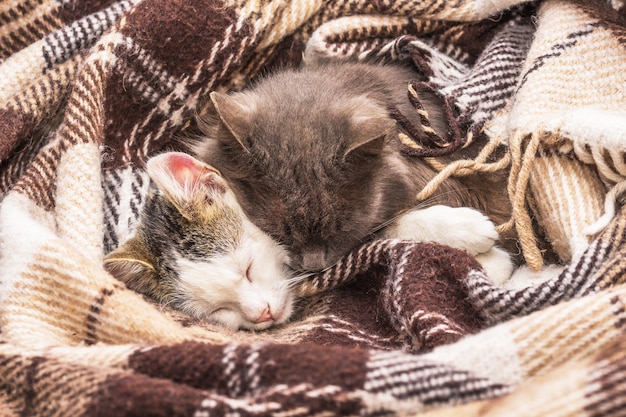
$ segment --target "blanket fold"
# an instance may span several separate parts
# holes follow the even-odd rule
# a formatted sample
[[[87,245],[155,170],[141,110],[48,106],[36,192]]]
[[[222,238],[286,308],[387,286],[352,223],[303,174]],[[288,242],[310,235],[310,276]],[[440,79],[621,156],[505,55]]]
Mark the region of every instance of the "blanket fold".
[[[623,378],[626,361],[624,354],[626,211],[618,205],[626,174],[623,155],[626,144],[626,26],[623,2],[598,0],[343,1],[148,0],[22,1],[0,4],[0,413],[4,415],[153,416],[264,415],[526,415],[622,415],[626,407]],[[469,254],[438,244],[376,239],[355,249],[330,269],[300,283],[295,315],[289,323],[261,332],[235,332],[191,318],[129,290],[105,271],[101,259],[133,233],[149,188],[145,160],[163,150],[184,150],[183,139],[195,131],[194,116],[211,90],[239,90],[273,69],[311,61],[354,59],[384,63],[399,60],[413,63],[425,76],[424,84],[446,100],[454,117],[450,137],[425,142],[401,136],[408,153],[431,163],[440,173],[417,197],[426,200],[445,177],[510,169],[509,196],[514,208],[513,219],[498,230],[517,230],[528,266],[538,268],[545,262],[538,238],[550,242],[566,267],[559,276],[545,281],[514,286],[495,286]],[[488,142],[477,160],[442,166],[435,157],[482,137]],[[587,227],[606,212],[592,235]],[[499,146],[506,146],[505,155],[495,155]]]

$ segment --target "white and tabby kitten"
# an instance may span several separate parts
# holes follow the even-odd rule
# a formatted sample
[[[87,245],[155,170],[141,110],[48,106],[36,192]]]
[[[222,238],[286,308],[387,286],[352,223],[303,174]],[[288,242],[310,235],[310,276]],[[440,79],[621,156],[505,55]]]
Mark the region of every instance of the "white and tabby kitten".
[[[291,315],[294,296],[289,286],[286,251],[278,244],[249,221],[218,171],[186,154],[170,152],[156,156],[148,161],[147,169],[154,186],[148,198],[135,234],[121,246],[106,257],[105,266],[114,276],[124,282],[128,287],[198,318],[236,329],[240,328],[258,330],[287,321]]]

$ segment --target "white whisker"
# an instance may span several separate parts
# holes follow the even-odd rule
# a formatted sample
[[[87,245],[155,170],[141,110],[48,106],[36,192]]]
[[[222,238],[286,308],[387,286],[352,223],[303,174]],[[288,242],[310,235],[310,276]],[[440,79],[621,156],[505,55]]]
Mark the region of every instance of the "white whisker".
[[[316,272],[305,272],[303,273],[297,273],[299,274],[289,278],[288,278],[285,284],[288,288],[293,288],[308,278],[317,274]]]
[[[452,190],[450,191],[446,191],[419,202],[410,208],[403,210],[390,219],[378,225],[371,230],[369,234],[370,236],[375,234],[381,230],[388,226],[394,222],[400,217],[410,211],[414,210],[427,208],[433,205],[437,204],[441,204],[440,198],[444,197],[448,194],[453,194],[459,191],[457,190]],[[466,191],[470,189],[469,187],[465,187]]]

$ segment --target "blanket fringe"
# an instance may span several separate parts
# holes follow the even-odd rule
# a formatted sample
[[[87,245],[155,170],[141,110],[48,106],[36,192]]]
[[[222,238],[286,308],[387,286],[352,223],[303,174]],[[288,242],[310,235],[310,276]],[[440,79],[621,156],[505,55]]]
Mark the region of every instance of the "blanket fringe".
[[[538,152],[539,146],[544,135],[542,132],[528,136],[514,135],[509,139],[509,146],[511,158],[511,171],[509,175],[508,192],[512,207],[512,219],[497,228],[498,232],[502,233],[515,227],[518,234],[524,258],[527,264],[534,270],[539,270],[543,265],[543,258],[537,244],[536,238],[533,230],[531,217],[526,203],[532,164]]]
[[[447,179],[454,176],[465,176],[470,175],[476,172],[497,172],[506,168],[510,163],[510,158],[508,154],[505,155],[500,159],[495,162],[486,162],[495,152],[498,146],[502,144],[502,139],[494,138],[485,145],[477,157],[473,160],[459,160],[447,165],[440,162],[437,158],[431,157],[423,158],[426,162],[439,172],[422,190],[417,196],[418,200],[422,201],[433,195],[439,186]],[[472,139],[468,138],[466,143],[471,143]]]
[[[515,228],[519,237],[524,257],[528,265],[537,271],[543,264],[543,259],[532,226],[532,221],[526,204],[532,163],[537,154],[543,134],[531,135],[528,141],[523,137],[509,138],[509,152],[494,162],[486,162],[492,157],[496,150],[505,140],[501,137],[493,136],[474,160],[460,160],[445,166],[435,158],[425,158],[426,162],[439,172],[422,190],[417,196],[418,201],[424,201],[435,193],[438,188],[446,179],[456,176],[466,176],[478,172],[497,172],[511,166],[511,171],[509,175],[508,192],[513,209],[511,219],[507,222],[497,226],[497,231],[502,234]],[[469,137],[468,143],[472,141]]]
[[[606,195],[604,206],[604,214],[596,221],[585,228],[584,233],[589,236],[593,236],[597,234],[607,227],[610,222],[616,215],[616,208],[619,199],[626,191],[626,179],[616,184]]]

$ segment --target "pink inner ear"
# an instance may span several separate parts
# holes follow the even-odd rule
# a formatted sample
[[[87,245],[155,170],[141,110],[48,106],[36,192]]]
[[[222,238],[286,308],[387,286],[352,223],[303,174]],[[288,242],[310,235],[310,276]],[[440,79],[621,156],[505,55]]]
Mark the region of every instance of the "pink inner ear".
[[[182,185],[188,184],[192,182],[196,179],[199,172],[198,166],[192,157],[178,154],[174,154],[169,157],[169,166],[172,173],[177,182]]]

